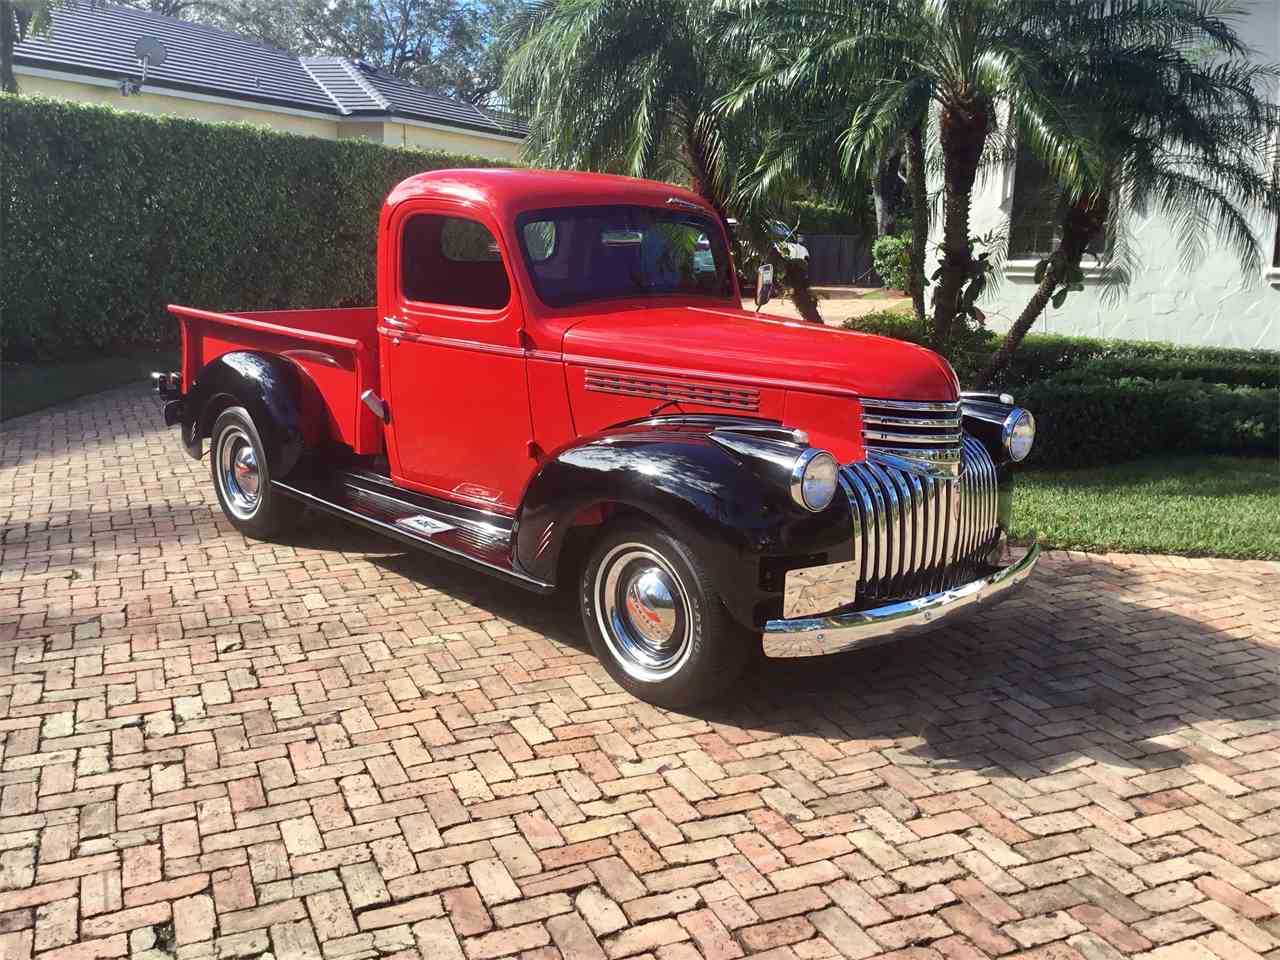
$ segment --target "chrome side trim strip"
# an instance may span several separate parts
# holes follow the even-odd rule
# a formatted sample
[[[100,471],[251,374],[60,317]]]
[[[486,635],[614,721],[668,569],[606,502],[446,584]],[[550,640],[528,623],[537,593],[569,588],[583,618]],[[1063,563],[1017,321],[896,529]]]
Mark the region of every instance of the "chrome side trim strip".
[[[841,652],[885,642],[928,628],[932,628],[1003,600],[1032,573],[1040,557],[1040,548],[1034,544],[1021,559],[988,575],[956,587],[913,599],[872,609],[818,617],[770,620],[766,623],[763,641],[765,655],[777,658],[815,656]]]

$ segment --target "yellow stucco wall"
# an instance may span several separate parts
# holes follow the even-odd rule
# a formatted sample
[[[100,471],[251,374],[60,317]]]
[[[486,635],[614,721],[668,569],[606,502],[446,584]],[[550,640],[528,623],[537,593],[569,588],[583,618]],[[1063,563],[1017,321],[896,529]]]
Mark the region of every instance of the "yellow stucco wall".
[[[104,104],[120,109],[183,117],[212,122],[237,122],[255,124],[290,133],[333,139],[356,137],[382,141],[388,145],[440,150],[498,159],[519,159],[521,143],[474,135],[467,132],[438,129],[399,122],[342,120],[294,115],[233,104],[216,103],[161,94],[145,90],[139,95],[124,97],[116,86],[105,86],[27,74],[18,69],[18,79],[22,93],[76,101]]]
[[[470,135],[464,131],[449,131],[403,123],[389,122],[384,124],[384,142],[389,145],[415,147],[476,155],[494,159],[515,160],[519,158],[522,144],[514,140],[508,141]]]
[[[102,104],[125,110],[182,117],[213,122],[239,122],[261,125],[285,132],[337,139],[337,121],[319,117],[309,117],[256,109],[248,106],[214,103],[159,94],[145,90],[141,94],[123,97],[117,87],[85,84],[59,79],[18,73],[18,81],[22,93],[76,101]]]

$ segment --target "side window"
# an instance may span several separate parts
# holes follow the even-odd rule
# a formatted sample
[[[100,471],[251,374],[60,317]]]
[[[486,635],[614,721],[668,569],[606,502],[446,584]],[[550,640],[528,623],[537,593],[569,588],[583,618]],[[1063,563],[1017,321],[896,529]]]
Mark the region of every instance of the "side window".
[[[1052,253],[1061,237],[1062,200],[1061,193],[1049,170],[1027,148],[1021,147],[1016,154],[1008,246],[1008,259],[1040,259]],[[1100,231],[1090,241],[1085,252],[1097,257],[1106,251],[1106,231]]]
[[[404,223],[401,246],[401,289],[405,299],[418,302],[486,309],[500,309],[508,304],[510,297],[509,283],[496,239],[484,225],[469,219],[428,214],[413,214]]]

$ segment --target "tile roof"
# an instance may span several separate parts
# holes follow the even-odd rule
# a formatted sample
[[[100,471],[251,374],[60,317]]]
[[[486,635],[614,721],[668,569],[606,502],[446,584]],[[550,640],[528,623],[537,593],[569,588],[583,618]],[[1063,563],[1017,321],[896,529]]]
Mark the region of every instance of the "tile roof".
[[[514,137],[524,137],[525,125],[506,116],[437,94],[364,65],[336,57],[300,57],[236,34],[134,8],[72,0],[56,7],[52,27],[45,35],[29,37],[15,48],[15,65],[114,79],[140,76],[134,45],[141,36],[158,38],[168,50],[164,64],[147,68],[147,88],[187,91],[344,117],[379,117],[415,120]]]

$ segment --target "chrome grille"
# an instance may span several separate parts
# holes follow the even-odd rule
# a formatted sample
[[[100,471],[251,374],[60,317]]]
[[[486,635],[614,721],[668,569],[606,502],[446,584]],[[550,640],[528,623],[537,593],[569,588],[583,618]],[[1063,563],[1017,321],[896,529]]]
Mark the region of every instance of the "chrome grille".
[[[907,461],[928,464],[936,471],[955,476],[959,471],[962,458],[961,410],[959,401],[910,401],[862,397],[862,440],[868,450],[878,450]]]
[[[998,493],[995,465],[980,441],[957,432],[962,468],[954,479],[902,465],[897,449],[887,456],[872,449],[866,460],[841,467],[841,483],[854,511],[854,540],[859,572],[857,599],[872,598],[911,597],[957,585],[973,577],[998,537],[997,508]]]

